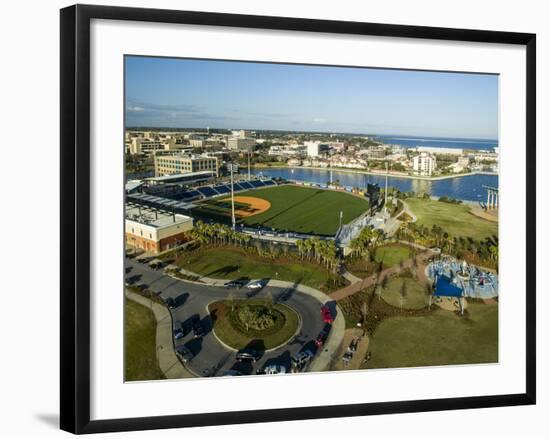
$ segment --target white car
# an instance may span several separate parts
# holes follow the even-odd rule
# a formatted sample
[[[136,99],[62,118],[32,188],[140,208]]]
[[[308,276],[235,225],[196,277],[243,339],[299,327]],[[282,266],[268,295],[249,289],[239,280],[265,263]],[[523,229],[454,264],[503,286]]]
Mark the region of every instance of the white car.
[[[247,288],[252,289],[259,289],[263,288],[263,283],[260,281],[253,281],[248,284],[247,283]]]
[[[285,374],[286,372],[286,367],[279,365],[270,365],[272,366],[267,366],[264,370],[264,371],[266,375],[279,374]]]

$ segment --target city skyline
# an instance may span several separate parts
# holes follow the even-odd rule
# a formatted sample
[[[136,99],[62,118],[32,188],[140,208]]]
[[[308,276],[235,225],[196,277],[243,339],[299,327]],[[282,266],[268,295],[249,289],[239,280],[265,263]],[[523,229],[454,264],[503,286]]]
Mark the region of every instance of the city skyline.
[[[228,129],[237,128],[284,131],[322,132],[483,139],[498,139],[498,76],[489,74],[454,73],[364,68],[299,65],[126,56],[125,61],[125,114],[127,127],[141,126],[175,128],[187,127]]]

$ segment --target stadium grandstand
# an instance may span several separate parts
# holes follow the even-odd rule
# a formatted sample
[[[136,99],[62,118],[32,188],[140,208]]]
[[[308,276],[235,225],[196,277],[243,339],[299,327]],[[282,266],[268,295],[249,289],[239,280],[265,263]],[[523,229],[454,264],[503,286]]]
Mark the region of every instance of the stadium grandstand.
[[[187,211],[195,206],[193,202],[209,198],[213,198],[219,196],[226,196],[231,193],[231,189],[230,184],[216,184],[214,185],[202,186],[190,188],[185,188],[181,186],[169,185],[155,185],[149,187],[142,192],[127,194],[127,199],[134,203],[157,208],[169,210],[180,213]],[[273,179],[265,180],[256,179],[258,180],[245,181],[245,180],[234,182],[234,193],[265,187],[277,185]]]

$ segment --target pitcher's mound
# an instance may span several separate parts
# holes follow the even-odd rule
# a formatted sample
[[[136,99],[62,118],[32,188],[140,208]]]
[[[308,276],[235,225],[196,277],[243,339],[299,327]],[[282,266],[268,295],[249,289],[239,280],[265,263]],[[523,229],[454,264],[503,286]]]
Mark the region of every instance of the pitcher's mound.
[[[234,196],[235,204],[235,214],[240,217],[248,217],[260,214],[270,209],[271,205],[269,201],[261,198],[244,196]],[[231,198],[227,198],[222,201],[231,201]]]

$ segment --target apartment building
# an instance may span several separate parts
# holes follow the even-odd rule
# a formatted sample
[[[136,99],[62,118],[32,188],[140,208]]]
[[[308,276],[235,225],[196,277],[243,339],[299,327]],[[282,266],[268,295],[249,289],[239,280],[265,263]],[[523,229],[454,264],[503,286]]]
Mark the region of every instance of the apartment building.
[[[423,152],[413,158],[413,169],[416,174],[422,176],[431,176],[434,171],[436,167],[436,161],[435,157],[430,154]]]

